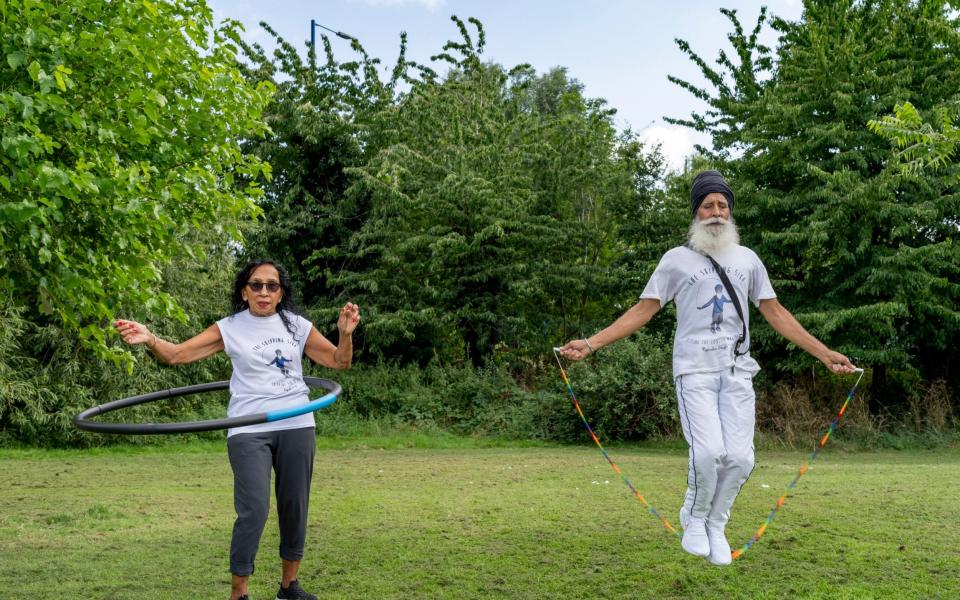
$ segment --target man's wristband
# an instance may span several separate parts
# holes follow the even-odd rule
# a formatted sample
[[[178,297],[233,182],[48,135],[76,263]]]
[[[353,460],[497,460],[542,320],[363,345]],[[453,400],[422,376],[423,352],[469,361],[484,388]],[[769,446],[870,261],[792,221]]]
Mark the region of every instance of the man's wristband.
[[[587,338],[584,338],[584,341],[591,354],[595,353],[595,351],[590,344]]]

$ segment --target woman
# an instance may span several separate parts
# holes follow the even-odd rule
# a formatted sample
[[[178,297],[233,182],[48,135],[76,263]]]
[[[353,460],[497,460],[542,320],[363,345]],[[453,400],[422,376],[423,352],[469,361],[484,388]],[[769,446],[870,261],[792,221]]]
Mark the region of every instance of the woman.
[[[284,268],[270,260],[249,262],[235,277],[232,301],[234,314],[221,320],[193,338],[178,344],[161,339],[139,322],[116,320],[115,327],[127,344],[145,344],[159,361],[172,365],[194,362],[224,350],[233,364],[228,414],[232,417],[300,406],[308,402],[308,389],[302,378],[302,357],[304,353],[315,362],[334,369],[349,369],[352,361],[352,334],[361,319],[358,306],[349,302],[341,308],[337,324],[339,332],[338,346],[334,346],[306,319],[294,313],[292,286]],[[234,475],[234,502],[237,515],[232,534],[230,565],[232,576],[231,600],[248,600],[247,587],[261,535],[269,513],[271,468],[275,469],[282,577],[277,599],[317,600],[299,586],[297,578],[306,535],[307,513],[315,447],[313,412],[292,418],[228,430],[228,455]]]

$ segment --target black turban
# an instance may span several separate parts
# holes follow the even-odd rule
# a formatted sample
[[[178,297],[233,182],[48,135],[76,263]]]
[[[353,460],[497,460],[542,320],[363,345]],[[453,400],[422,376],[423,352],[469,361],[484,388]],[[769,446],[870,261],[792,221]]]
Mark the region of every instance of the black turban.
[[[734,194],[724,178],[719,171],[713,170],[707,170],[701,172],[696,175],[693,181],[691,191],[691,205],[692,213],[695,214],[706,196],[711,193],[717,192],[723,194],[726,198],[731,212],[734,206]]]

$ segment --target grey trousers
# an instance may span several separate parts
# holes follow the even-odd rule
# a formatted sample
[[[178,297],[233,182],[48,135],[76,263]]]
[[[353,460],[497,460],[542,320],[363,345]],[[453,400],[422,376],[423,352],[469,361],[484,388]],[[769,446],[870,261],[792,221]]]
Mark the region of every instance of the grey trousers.
[[[229,437],[227,442],[228,454],[234,477],[234,503],[237,516],[233,529],[230,557],[230,570],[233,575],[248,576],[254,572],[254,562],[263,530],[269,514],[271,469],[276,472],[275,487],[280,535],[279,555],[283,559],[295,561],[303,557],[306,534],[309,496],[315,451],[315,428],[305,428],[255,433],[241,433]]]

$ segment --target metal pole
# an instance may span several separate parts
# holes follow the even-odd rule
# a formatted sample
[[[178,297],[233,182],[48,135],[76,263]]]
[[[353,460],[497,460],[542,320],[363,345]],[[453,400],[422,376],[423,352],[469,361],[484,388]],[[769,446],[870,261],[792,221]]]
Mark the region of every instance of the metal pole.
[[[311,43],[311,47],[315,54],[315,35],[316,23],[315,19],[311,19],[310,34]]]

